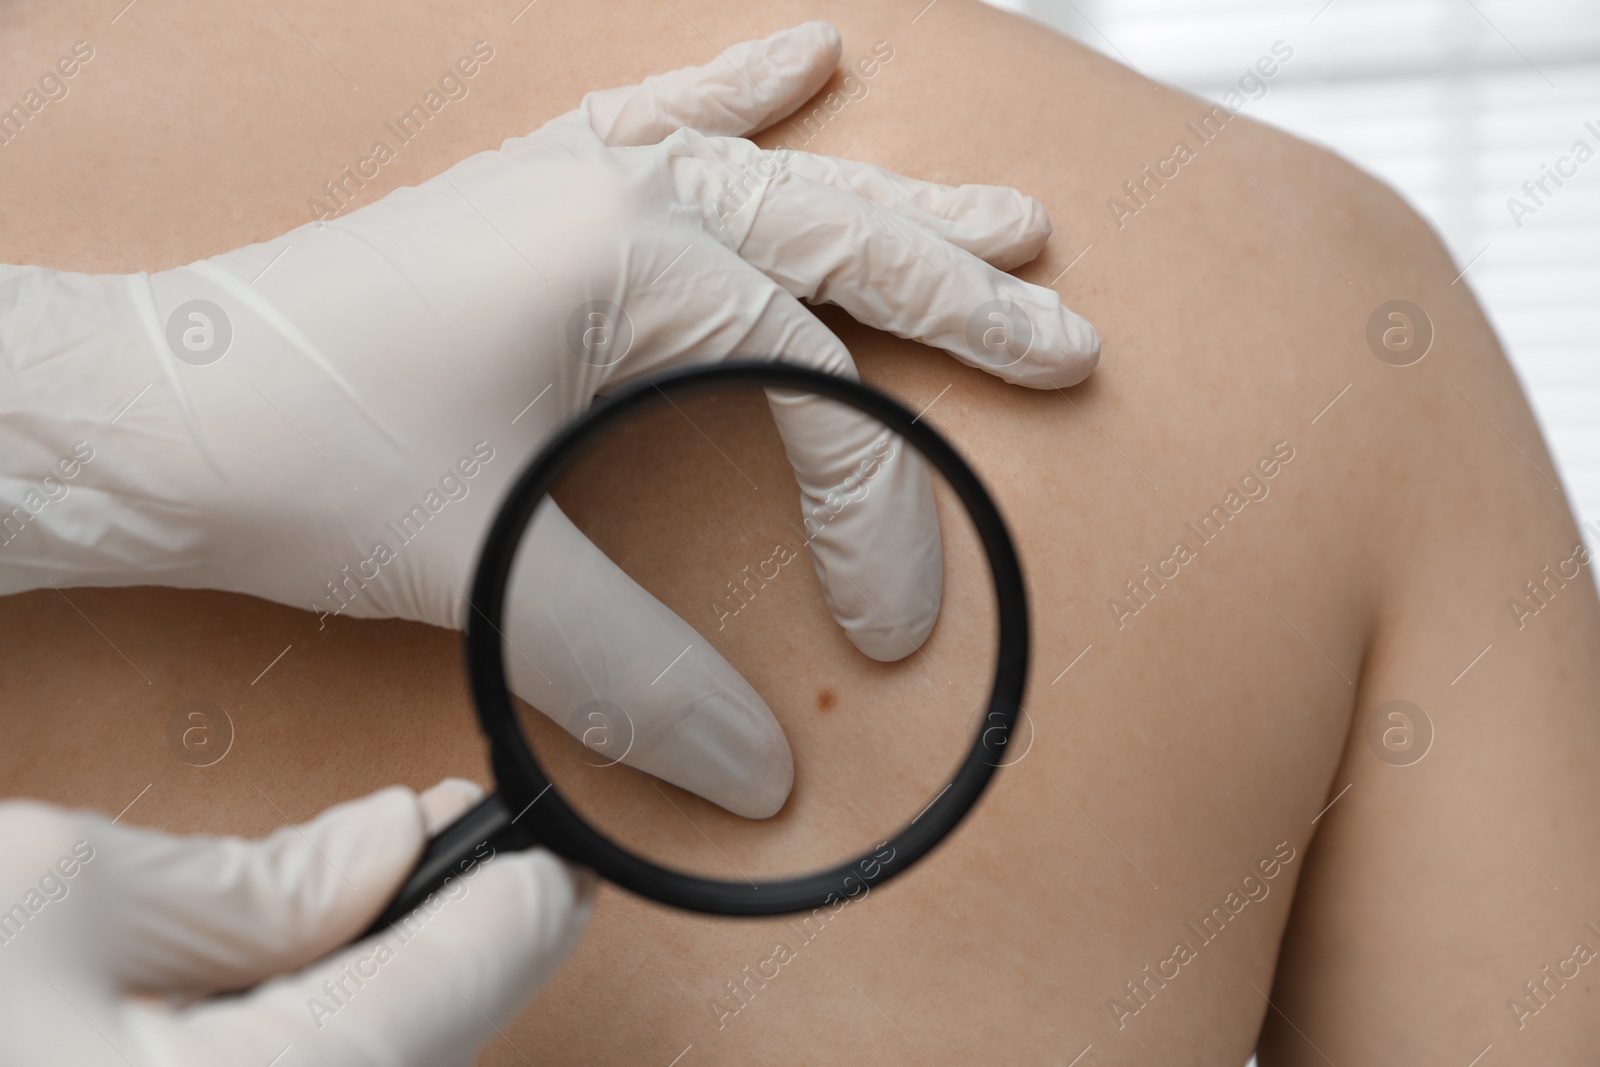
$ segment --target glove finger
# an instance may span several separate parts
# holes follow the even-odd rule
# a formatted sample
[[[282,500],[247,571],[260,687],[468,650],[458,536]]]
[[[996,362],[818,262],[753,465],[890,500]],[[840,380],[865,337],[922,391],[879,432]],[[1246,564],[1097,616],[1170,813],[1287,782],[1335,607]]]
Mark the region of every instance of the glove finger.
[[[381,909],[417,860],[424,841],[422,816],[414,793],[397,786],[330,808],[305,825],[284,827],[261,841],[205,836],[182,837],[99,821],[86,837],[99,854],[83,867],[81,880],[94,881],[94,891],[115,904],[99,909],[77,935],[119,986],[194,994],[242,988],[316,958],[356,935]]]
[[[979,184],[947,185],[906,176],[868,163],[783,149],[768,151],[739,137],[705,137],[687,129],[678,135],[695,158],[714,165],[688,177],[697,184],[710,178],[710,189],[692,191],[707,194],[708,215],[727,221],[758,198],[762,188],[780,169],[864,198],[899,217],[911,220],[937,236],[1005,271],[1032,261],[1041,252],[1053,229],[1043,204],[1011,187]]]
[[[417,800],[423,819],[425,835],[430,839],[480,801],[487,794],[482,786],[468,780],[456,778],[447,778],[418,795]]]
[[[794,525],[793,551],[810,550],[828,608],[858,649],[875,659],[889,662],[909,655],[923,644],[936,621],[942,594],[942,549],[931,478],[925,460],[875,420],[831,400],[781,391],[769,394],[769,403],[801,491],[801,514]],[[676,335],[651,344],[639,339],[614,380],[621,382],[668,365],[734,357],[782,359],[853,379],[858,375],[847,348],[791,294],[711,242],[684,254],[670,272],[648,289],[649,299],[671,302],[676,320],[698,324],[693,336]],[[641,292],[638,322],[653,318]]]
[[[779,167],[753,200],[723,224],[710,223],[710,231],[789,292],[808,301],[837,304],[866,325],[943,349],[963,362],[1013,383],[1035,388],[1056,388],[1081,382],[1097,364],[1101,344],[1093,326],[1065,307],[1056,291],[1014,278],[914,221],[881,208],[868,198]],[[692,168],[680,160],[674,168],[681,192],[693,180],[682,176]],[[722,181],[713,166],[701,187]]]
[[[96,920],[107,911],[114,888],[94,875],[107,859],[106,818],[95,814],[68,810],[33,800],[0,800],[0,842],[4,843],[4,863],[0,863],[0,1010],[0,1062],[22,1064],[67,1063],[89,1065],[120,1063],[126,1044],[116,1028],[116,1013],[104,994]]]
[[[802,392],[769,390],[767,399],[801,491],[802,541],[810,550],[828,609],[859,650],[878,661],[892,662],[919,650],[934,627],[942,598],[942,545],[931,477],[924,457],[876,420],[835,401]],[[798,349],[778,350],[778,358],[798,362],[807,351],[815,355],[825,344],[819,336],[797,336]],[[818,322],[816,329],[838,343]]]
[[[512,575],[505,623],[507,676],[513,691],[597,752],[682,787],[744,817],[767,818],[783,807],[793,781],[792,757],[782,729],[759,694],[702,636],[605,556],[550,499],[542,502]]]
[[[149,1057],[145,1062],[267,1064],[282,1055],[284,1065],[418,1067],[472,1064],[476,1050],[505,1029],[567,957],[581,935],[593,905],[594,877],[566,864],[547,851],[496,855],[450,882],[407,919],[388,930],[295,973],[267,983],[241,997],[202,1002],[177,1011],[137,1002],[125,1007],[126,1038]]]
[[[757,131],[791,113],[824,85],[838,64],[842,45],[837,30],[825,22],[807,22],[757,41],[742,42],[722,51],[717,59],[708,64],[647,77],[642,84],[587,93],[578,111],[595,133],[611,146],[652,145],[679,128],[688,127],[715,134],[743,135]]]

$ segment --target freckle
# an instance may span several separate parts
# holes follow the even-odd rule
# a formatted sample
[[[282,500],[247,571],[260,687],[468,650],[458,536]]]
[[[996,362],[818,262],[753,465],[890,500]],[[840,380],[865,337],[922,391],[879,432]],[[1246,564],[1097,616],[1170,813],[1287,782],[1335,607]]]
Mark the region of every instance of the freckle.
[[[838,697],[835,691],[831,688],[824,687],[819,693],[817,699],[818,709],[823,712],[831,712],[837,705],[838,701]]]

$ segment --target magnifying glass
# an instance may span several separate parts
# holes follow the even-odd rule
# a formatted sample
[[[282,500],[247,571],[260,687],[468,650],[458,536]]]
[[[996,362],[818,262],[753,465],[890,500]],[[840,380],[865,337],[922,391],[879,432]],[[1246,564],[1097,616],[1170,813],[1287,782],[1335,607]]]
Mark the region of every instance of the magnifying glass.
[[[516,478],[488,533],[477,565],[465,638],[470,684],[499,789],[435,837],[401,890],[367,935],[396,923],[489,852],[543,847],[638,895],[683,909],[719,915],[761,916],[807,911],[859,895],[905,872],[938,845],[969,813],[999,768],[1022,756],[1032,734],[1019,720],[1029,649],[1027,607],[1018,556],[998,510],[973,470],[929,424],[893,399],[860,383],[784,362],[740,360],[676,370],[638,380],[600,399],[555,435]],[[525,571],[536,516],[557,508],[639,586],[640,595],[693,627],[681,653],[662,646],[656,661],[580,663],[587,699],[573,701],[550,655],[552,620],[529,603]],[[769,818],[748,819],[645,771],[666,752],[693,750],[708,767],[731,757],[728,692],[718,692],[719,657],[754,688],[743,697],[754,715],[771,714],[787,741],[794,779],[780,810]],[[800,455],[779,431],[801,424],[826,447]],[[829,488],[810,484],[825,469]]]

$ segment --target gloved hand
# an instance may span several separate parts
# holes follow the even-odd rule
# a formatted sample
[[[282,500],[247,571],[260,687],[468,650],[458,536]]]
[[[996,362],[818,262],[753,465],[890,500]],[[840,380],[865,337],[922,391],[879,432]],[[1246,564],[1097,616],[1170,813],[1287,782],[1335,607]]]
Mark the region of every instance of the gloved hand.
[[[931,185],[844,160],[761,151],[740,136],[791,112],[830,76],[841,50],[836,30],[815,22],[731,49],[711,64],[588,95],[578,110],[338,219],[168,271],[119,277],[0,266],[0,499],[25,503],[0,521],[0,594],[42,586],[155,584],[232,590],[331,615],[401,617],[459,629],[479,540],[509,478],[547,436],[604,390],[671,364],[761,353],[853,377],[851,355],[800,301],[836,303],[869,325],[930,344],[1016,383],[1046,388],[1076,383],[1095,366],[1098,338],[1053,292],[1001,273],[1036,256],[1051,230],[1042,206],[1008,187]],[[513,690],[578,736],[590,724],[574,716],[595,697],[621,705],[635,721],[627,762],[749,817],[775,813],[793,781],[789,746],[763,700],[701,637],[609,562],[551,505],[541,510],[511,602],[519,632],[540,635],[509,658]],[[927,470],[909,461],[874,481],[872,494],[809,545],[832,612],[861,649],[883,660],[906,656],[931,630],[941,594],[938,529]],[[771,399],[805,502],[821,500],[870,454],[877,437],[865,419],[819,410],[818,401]],[[1031,347],[996,352],[968,322],[990,302],[1004,300],[1029,318]],[[657,685],[650,684],[688,645],[691,649]]]
[[[84,1067],[443,1067],[472,1064],[476,1050],[523,1009],[576,944],[592,905],[593,879],[543,850],[484,856],[404,921],[384,933],[322,958],[354,936],[379,912],[418,858],[426,836],[458,815],[483,795],[473,783],[448,779],[419,796],[397,786],[330,809],[304,827],[286,827],[262,841],[172,836],[30,801],[0,802],[0,1059],[0,1063]],[[196,999],[255,986],[239,997]]]

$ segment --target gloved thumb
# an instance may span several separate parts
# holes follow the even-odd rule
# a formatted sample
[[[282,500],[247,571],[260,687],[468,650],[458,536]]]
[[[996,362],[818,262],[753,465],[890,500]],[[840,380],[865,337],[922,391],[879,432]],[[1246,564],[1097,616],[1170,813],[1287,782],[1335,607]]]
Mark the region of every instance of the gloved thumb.
[[[554,502],[546,498],[536,512],[510,580],[504,624],[505,665],[511,690],[609,761],[623,763],[695,793],[741,816],[766,819],[782,808],[793,782],[793,757],[781,726],[759,694],[698,631],[620,569],[572,523]]]

